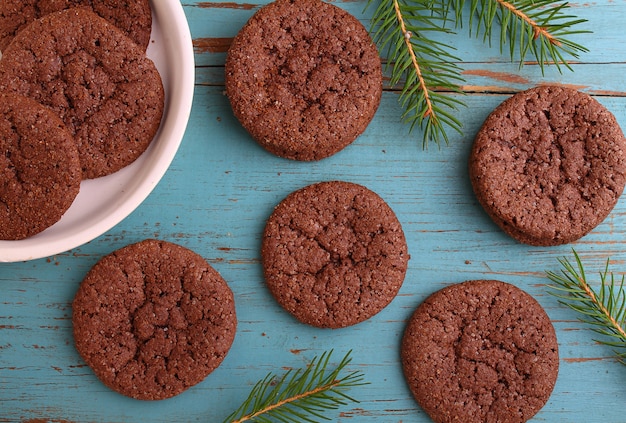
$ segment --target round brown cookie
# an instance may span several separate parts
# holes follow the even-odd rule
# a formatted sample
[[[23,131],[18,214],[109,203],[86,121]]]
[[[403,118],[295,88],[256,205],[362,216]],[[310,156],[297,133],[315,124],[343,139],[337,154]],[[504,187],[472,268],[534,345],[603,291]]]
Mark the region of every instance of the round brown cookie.
[[[79,191],[82,177],[80,164],[74,139],[56,114],[33,100],[25,97],[0,92],[0,239],[7,240],[23,239],[38,233],[57,222],[71,205]]]
[[[157,400],[172,397],[200,382],[222,363],[234,340],[237,323],[233,293],[219,274],[199,255],[181,246],[163,241],[145,240],[118,250],[103,258],[89,271],[78,290],[72,304],[75,345],[81,356],[105,385],[129,397],[145,400]]]
[[[603,221],[613,208],[622,192],[626,181],[626,140],[614,116],[591,96],[572,89],[558,86],[541,86],[517,94],[505,101],[490,114],[476,136],[469,160],[470,179],[479,202],[495,222],[508,234],[519,241],[527,244],[548,246],[569,243],[582,237]]]
[[[146,49],[150,39],[152,23],[151,9],[149,0],[120,1],[116,0],[1,0],[0,5],[0,51],[4,50],[19,31],[33,21],[51,13],[67,9],[72,7],[83,6],[89,7],[100,16],[106,19],[126,33],[134,42]]]
[[[263,236],[261,254],[267,286],[280,305],[302,322],[313,326],[335,328],[350,326],[365,320],[379,312],[393,300],[403,283],[409,258],[405,237],[400,223],[391,209],[378,195],[362,186],[349,182],[332,181],[310,185],[290,194],[277,206],[267,221]]]
[[[145,56],[145,52],[109,22],[84,8],[74,8],[50,14],[30,24],[15,37],[0,61],[0,89],[31,97],[57,112],[74,136],[78,145],[84,178],[94,178],[112,173],[133,162],[148,146],[159,128],[164,105],[164,92],[160,76],[153,62]]]
[[[277,0],[260,9],[245,25],[235,38],[228,52],[226,63],[226,92],[236,117],[257,142],[267,150],[281,157],[305,161],[319,160],[336,153],[354,141],[366,128],[378,108],[382,91],[382,75],[380,59],[376,47],[365,28],[356,18],[336,6],[317,0]]]
[[[432,294],[416,310],[410,319],[402,340],[401,355],[404,374],[415,399],[435,422],[498,423],[526,422],[546,404],[557,379],[559,361],[557,340],[553,326],[542,307],[529,294],[510,284],[494,280],[478,280],[452,285]]]

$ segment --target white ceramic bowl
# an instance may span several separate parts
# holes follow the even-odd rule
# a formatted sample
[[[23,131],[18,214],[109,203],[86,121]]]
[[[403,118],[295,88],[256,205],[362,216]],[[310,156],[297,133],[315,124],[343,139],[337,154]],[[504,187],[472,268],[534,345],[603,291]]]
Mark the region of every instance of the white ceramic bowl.
[[[70,208],[57,223],[39,234],[23,240],[13,241],[0,241],[0,262],[11,262],[31,260],[58,254],[82,245],[99,236],[120,222],[139,206],[156,186],[172,162],[184,135],[192,105],[195,77],[193,46],[189,27],[181,3],[177,1],[152,0],[153,22],[152,35],[147,54],[155,63],[162,78],[165,90],[165,107],[160,129],[148,149],[132,164],[114,174],[92,180],[83,181],[78,195]]]

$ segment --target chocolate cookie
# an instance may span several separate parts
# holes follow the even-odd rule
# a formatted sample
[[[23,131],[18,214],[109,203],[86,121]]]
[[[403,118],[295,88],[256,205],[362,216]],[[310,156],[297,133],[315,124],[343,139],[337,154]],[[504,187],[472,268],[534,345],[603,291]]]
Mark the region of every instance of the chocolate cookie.
[[[376,112],[382,94],[382,71],[378,52],[367,31],[357,19],[338,7],[318,0],[276,0],[257,11],[236,36],[228,52],[226,63],[226,92],[236,117],[257,142],[270,152],[285,158],[306,161],[319,160],[336,153],[351,143],[364,131]]]
[[[378,195],[362,186],[348,182],[332,181],[307,186],[287,196],[275,209],[267,221],[263,236],[261,253],[266,283],[279,304],[303,323],[319,327],[336,328],[350,326],[365,320],[379,312],[393,300],[402,285],[406,273],[409,256],[405,239],[400,223],[391,209]]]
[[[432,294],[416,310],[410,319],[402,340],[401,357],[405,377],[415,398],[424,410],[437,423],[451,422],[482,423],[487,422],[510,423],[527,421],[545,405],[554,387],[557,378],[559,361],[557,340],[553,326],[540,304],[527,293],[510,284],[494,280],[477,280],[452,285]]]
[[[4,50],[19,31],[32,22],[48,14],[74,7],[81,6],[90,7],[94,12],[122,30],[138,45],[146,49],[150,39],[152,23],[151,9],[149,0],[135,0],[131,1],[105,0],[1,0],[0,5],[0,51]]]
[[[0,93],[0,240],[14,240],[23,239],[40,232],[57,222],[71,205],[79,191],[81,180],[81,169],[76,146],[70,133],[56,114],[33,100],[22,96]]]
[[[164,105],[164,92],[161,79],[153,62],[145,56],[145,52],[109,22],[84,8],[75,8],[50,14],[30,24],[15,37],[0,61],[0,89],[28,96],[49,107],[59,114],[75,138],[78,145],[84,178],[94,178],[112,173],[133,162],[149,145],[159,127]]]
[[[614,116],[597,101],[588,95],[569,88],[554,86],[541,86],[517,94],[505,101],[490,114],[476,136],[469,162],[470,179],[479,202],[495,222],[508,234],[522,243],[544,246],[564,244],[581,238],[604,220],[614,207],[623,190],[626,180],[626,140]]]
[[[118,250],[103,258],[90,270],[81,284],[73,301],[73,321],[75,344],[78,352],[103,383],[112,389],[132,398],[147,400],[157,400],[172,397],[200,382],[222,363],[235,337],[237,323],[233,293],[219,274],[199,255],[181,246],[164,241],[146,240]]]

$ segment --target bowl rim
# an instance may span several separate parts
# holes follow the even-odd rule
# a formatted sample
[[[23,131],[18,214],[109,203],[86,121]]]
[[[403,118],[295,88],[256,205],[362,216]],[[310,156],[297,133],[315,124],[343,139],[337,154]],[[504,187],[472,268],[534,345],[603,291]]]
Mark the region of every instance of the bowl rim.
[[[153,142],[140,158],[126,168],[134,168],[132,174],[125,168],[104,178],[113,178],[115,183],[124,193],[105,209],[99,210],[86,219],[82,219],[65,234],[46,237],[46,232],[55,226],[56,224],[38,234],[22,240],[0,240],[0,262],[13,262],[34,260],[62,253],[90,242],[118,224],[134,211],[151,193],[165,174],[176,154],[184,136],[191,112],[194,94],[195,78],[195,63],[193,45],[188,22],[181,3],[168,1],[150,0],[154,22],[165,22],[164,28],[175,28],[175,31],[160,29],[162,33],[160,38],[167,57],[168,62],[176,64],[168,66],[168,77],[164,84],[166,88],[166,97],[163,118],[161,125],[155,137],[159,142]],[[98,188],[98,179],[81,181],[81,190],[93,190]],[[121,185],[116,181],[130,174],[131,178],[127,178]],[[152,56],[148,47],[148,57]],[[148,162],[145,156],[149,156]]]

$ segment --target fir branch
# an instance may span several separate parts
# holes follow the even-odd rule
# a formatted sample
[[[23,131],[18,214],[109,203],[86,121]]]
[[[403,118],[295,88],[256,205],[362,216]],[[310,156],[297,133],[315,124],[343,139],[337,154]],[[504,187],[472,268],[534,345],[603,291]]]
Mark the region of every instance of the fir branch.
[[[555,295],[561,303],[576,311],[580,314],[579,320],[588,323],[596,333],[603,335],[602,339],[594,340],[598,343],[612,347],[616,356],[621,363],[626,365],[626,288],[624,284],[624,276],[618,281],[613,273],[609,271],[609,262],[608,258],[604,270],[600,275],[600,286],[598,291],[594,290],[587,280],[584,267],[577,253],[573,251],[576,263],[574,266],[566,258],[558,259],[562,267],[561,273],[547,272],[548,278],[553,282],[551,294]]]
[[[345,393],[349,388],[366,384],[363,373],[356,371],[344,375],[340,374],[351,361],[349,351],[334,370],[328,370],[332,350],[322,354],[319,358],[315,357],[305,369],[290,370],[281,377],[271,373],[255,385],[247,398],[238,409],[225,419],[223,423],[238,423],[248,421],[268,423],[272,421],[291,422],[316,422],[316,419],[331,420],[322,413],[330,410],[334,410],[350,402],[359,402]]]
[[[590,32],[574,28],[587,21],[565,13],[569,6],[568,2],[556,3],[552,0],[470,0],[470,28],[476,24],[476,31],[484,31],[484,41],[490,41],[495,27],[499,26],[500,30],[499,41],[501,53],[508,41],[511,60],[517,57],[522,67],[528,54],[532,54],[543,72],[546,64],[554,64],[560,72],[562,65],[571,70],[569,60],[579,58],[579,53],[588,51],[585,47],[568,39],[569,36]],[[462,19],[461,11],[464,6],[464,0],[454,0],[457,9],[456,19],[457,25]]]
[[[393,88],[403,81],[400,97],[400,102],[404,110],[402,120],[410,122],[412,130],[416,124],[421,127],[423,132],[423,146],[426,147],[429,141],[433,141],[438,145],[443,141],[447,144],[449,140],[447,132],[450,128],[461,133],[461,122],[452,114],[464,103],[445,92],[461,93],[460,84],[463,80],[458,62],[461,60],[452,54],[453,48],[429,36],[429,33],[449,33],[444,24],[443,10],[434,2],[427,3],[409,0],[380,0],[372,21],[373,37],[385,53],[387,60],[387,67],[391,66],[390,84]]]
[[[465,93],[460,85],[464,82],[460,65],[461,60],[453,54],[454,48],[442,41],[437,40],[436,35],[454,33],[446,27],[451,20],[458,29],[464,21],[465,0],[380,0],[374,12],[371,23],[371,31],[391,69],[390,83],[393,88],[403,80],[400,96],[400,102],[404,110],[401,118],[410,124],[411,131],[417,124],[423,131],[423,148],[432,142],[438,145],[443,141],[449,143],[448,131],[453,130],[462,135],[462,124],[454,114],[466,104],[455,95]],[[572,70],[568,60],[579,58],[579,53],[588,51],[583,46],[568,39],[573,35],[589,32],[577,29],[585,20],[566,14],[569,3],[556,3],[552,0],[469,0],[469,11],[470,37],[474,31],[484,33],[483,41],[490,43],[495,27],[500,26],[499,44],[502,53],[508,42],[511,61],[518,57],[521,68],[529,54],[533,54],[543,73],[546,64],[554,64],[560,72],[562,66]],[[369,0],[368,7],[375,1]]]

